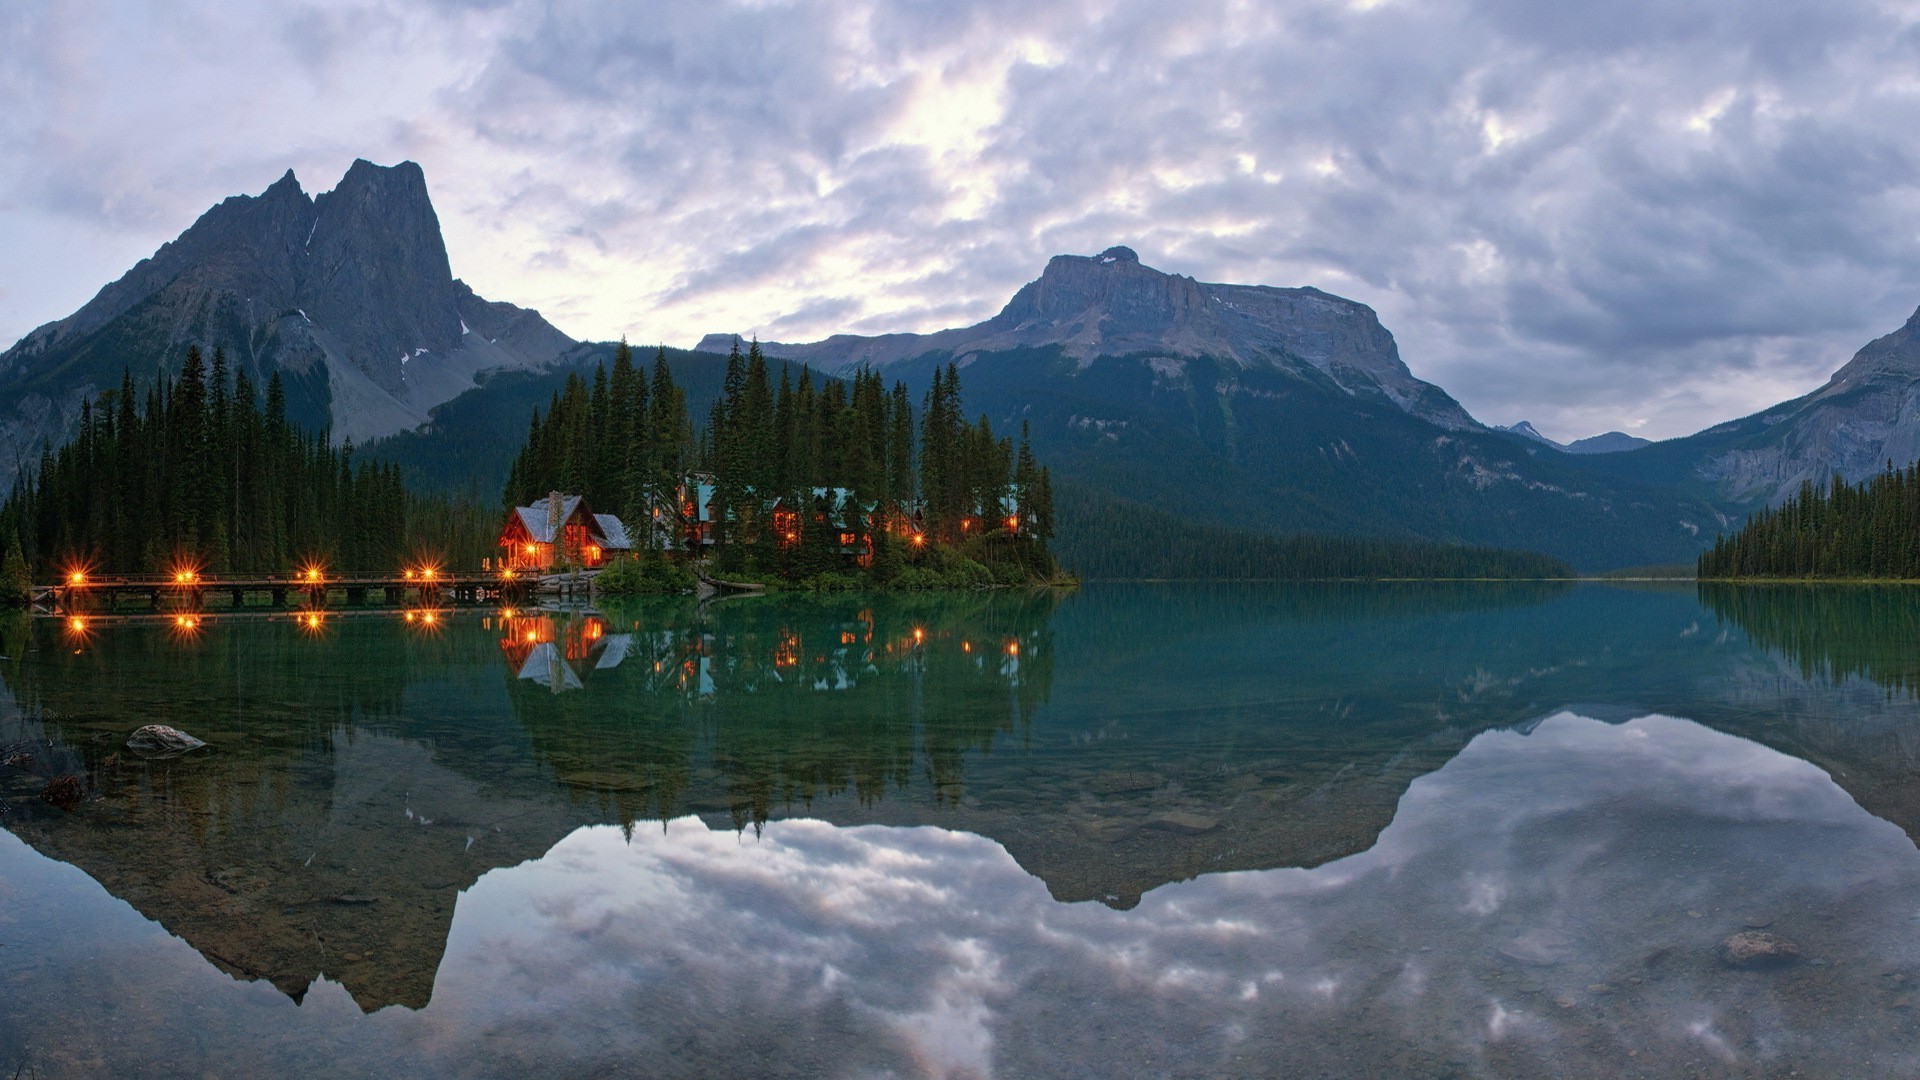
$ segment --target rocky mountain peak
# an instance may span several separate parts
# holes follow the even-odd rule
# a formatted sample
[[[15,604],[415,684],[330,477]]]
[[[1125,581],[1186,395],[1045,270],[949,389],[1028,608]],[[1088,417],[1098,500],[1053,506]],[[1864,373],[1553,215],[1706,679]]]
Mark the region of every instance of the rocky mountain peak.
[[[0,357],[0,452],[60,433],[70,422],[80,400],[118,382],[122,369],[150,373],[156,364],[177,365],[188,344],[224,349],[262,385],[274,369],[299,375],[289,401],[301,422],[361,441],[418,426],[430,409],[471,387],[482,370],[543,365],[574,344],[533,311],[485,301],[455,281],[422,168],[411,161],[387,167],[356,159],[334,190],[309,198],[291,169],[258,195],[227,197],[74,314],[34,330]]]
[[[963,354],[1052,346],[1086,367],[1102,356],[1153,363],[1161,378],[1200,357],[1243,369],[1258,368],[1292,372],[1353,395],[1384,398],[1396,406],[1448,429],[1480,427],[1447,393],[1414,377],[1400,359],[1393,339],[1368,306],[1314,289],[1204,283],[1146,266],[1131,248],[1116,245],[1094,256],[1058,255],[1050,259],[1039,278],[1022,287],[996,316],[978,325],[926,334],[895,334],[872,338],[841,335],[811,344],[761,343],[765,353],[839,372],[864,363],[879,366],[941,352]],[[711,333],[697,348],[725,352],[733,335]]]

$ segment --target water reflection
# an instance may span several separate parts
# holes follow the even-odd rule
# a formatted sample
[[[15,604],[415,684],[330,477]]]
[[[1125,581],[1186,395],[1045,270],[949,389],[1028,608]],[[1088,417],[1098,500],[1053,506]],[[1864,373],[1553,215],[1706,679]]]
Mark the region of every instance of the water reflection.
[[[272,1005],[242,984],[208,982],[192,956],[159,940],[132,941],[117,958],[110,986],[192,990],[145,997],[138,1012],[100,1016],[74,995],[51,992],[58,942],[27,940],[9,962],[27,975],[8,1032],[61,1030],[62,1045],[114,1071],[152,1060],[129,1049],[177,1046],[245,1068],[281,1070],[311,1062],[362,1075],[613,1070],[644,1060],[653,1075],[1272,1075],[1596,1075],[1909,1074],[1917,1067],[1911,998],[1920,958],[1912,933],[1920,858],[1900,831],[1864,812],[1818,768],[1687,721],[1650,715],[1614,725],[1562,712],[1520,731],[1482,733],[1442,768],[1411,783],[1395,819],[1369,851],[1318,867],[1215,874],[1157,889],[1132,910],[1058,902],[997,843],[965,831],[787,820],[743,836],[690,817],[647,828],[580,827],[536,860],[489,873],[461,896],[429,1005],[359,1017],[335,982],[317,982],[298,1011]],[[1769,970],[1736,970],[1719,957],[1720,941],[1757,923],[1800,946],[1800,962]],[[38,904],[73,887],[19,849],[0,845],[0,868],[19,899]]]
[[[1859,616],[1667,589],[1141,588],[1092,589],[1067,601],[1026,595],[650,604],[604,612],[330,613],[321,620],[216,618],[184,640],[166,622],[0,623],[0,670],[17,706],[0,719],[0,745],[29,744],[32,769],[0,769],[5,829],[180,935],[221,972],[300,1001],[301,1019],[400,1004],[467,1038],[469,1023],[560,1041],[577,1060],[594,1057],[541,1011],[568,991],[532,983],[482,1002],[487,950],[505,955],[553,911],[630,922],[679,941],[705,940],[689,918],[762,942],[764,962],[728,952],[731,982],[662,945],[623,958],[631,943],[580,930],[609,964],[659,992],[731,994],[770,1018],[761,1044],[700,1012],[747,1013],[647,999],[654,1019],[606,1045],[704,1046],[749,1065],[808,1072],[807,1037],[856,1045],[870,1071],[992,1064],[997,1072],[1048,1072],[1088,1024],[1126,1048],[1153,1009],[1189,1027],[1158,1042],[1234,1072],[1232,1040],[1333,1071],[1394,1006],[1388,960],[1436,990],[1402,1024],[1396,1069],[1523,1072],[1578,1050],[1494,1032],[1492,1001],[1508,1031],[1577,1029],[1595,1046],[1712,1054],[1697,1033],[1654,1036],[1607,1011],[1626,999],[1626,941],[1673,935],[1649,922],[1655,904],[1766,906],[1754,866],[1791,860],[1810,832],[1832,829],[1867,867],[1884,861],[1855,825],[1920,830],[1920,743],[1892,656],[1914,598],[1859,630]],[[1018,938],[989,968],[1027,972],[1012,990],[975,971],[964,942],[1017,934],[980,914],[1004,909],[1055,936],[1069,924],[1103,927],[1097,948],[1152,965],[1078,969],[1054,947]],[[211,751],[159,764],[115,755],[127,732],[144,722],[174,723],[210,741]],[[796,926],[818,924],[852,954],[783,973],[770,967]],[[917,927],[960,989],[914,990],[897,927]],[[1352,1030],[1325,1050],[1273,1042],[1313,1000]],[[1251,966],[1206,967],[1220,950],[1265,958],[1291,989],[1334,981],[1284,1007]],[[96,800],[67,815],[32,797],[57,772],[84,775]],[[1749,865],[1651,845],[1657,837],[1715,831]],[[1747,1067],[1769,1030],[1696,1015]],[[1685,966],[1689,994],[1721,1008],[1717,968]],[[1792,996],[1760,1002],[1789,1036],[1810,1015]],[[1576,914],[1502,922],[1548,893]],[[1879,660],[1814,666],[1782,642]],[[1421,950],[1392,918],[1462,937]],[[1471,861],[1474,844],[1530,855],[1501,869]],[[1161,933],[1211,903],[1211,931]],[[1719,809],[1672,810],[1690,784]],[[1453,831],[1452,854],[1400,855]],[[1523,976],[1565,963],[1589,983]],[[1859,986],[1835,984],[1833,1000],[1862,1008]],[[1831,798],[1885,819],[1833,817]],[[1465,809],[1428,807],[1435,785]],[[1462,1023],[1482,1030],[1473,1041],[1441,1037]],[[1891,894],[1861,893],[1860,920]],[[551,880],[563,895],[503,884]],[[759,912],[745,929],[718,910]],[[900,962],[894,982],[864,967]]]

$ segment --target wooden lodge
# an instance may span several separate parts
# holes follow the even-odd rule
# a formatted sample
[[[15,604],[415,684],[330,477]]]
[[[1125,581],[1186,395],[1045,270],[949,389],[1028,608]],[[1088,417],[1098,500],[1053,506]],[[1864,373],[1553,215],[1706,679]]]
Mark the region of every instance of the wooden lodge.
[[[623,523],[614,515],[593,513],[581,496],[553,492],[535,506],[519,507],[509,512],[497,546],[502,549],[498,569],[539,574],[561,565],[593,569],[632,551],[633,544]]]

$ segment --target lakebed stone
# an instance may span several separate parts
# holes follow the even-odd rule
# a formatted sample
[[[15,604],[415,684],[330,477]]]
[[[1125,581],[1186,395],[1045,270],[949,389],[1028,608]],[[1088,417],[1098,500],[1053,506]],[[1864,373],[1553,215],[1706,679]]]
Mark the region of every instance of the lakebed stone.
[[[166,758],[180,755],[207,746],[204,741],[166,725],[146,725],[135,731],[127,742],[127,747],[147,758]]]
[[[1720,944],[1720,958],[1730,966],[1741,968],[1758,968],[1785,965],[1798,959],[1800,950],[1797,944],[1774,934],[1756,931],[1747,931],[1731,935]]]

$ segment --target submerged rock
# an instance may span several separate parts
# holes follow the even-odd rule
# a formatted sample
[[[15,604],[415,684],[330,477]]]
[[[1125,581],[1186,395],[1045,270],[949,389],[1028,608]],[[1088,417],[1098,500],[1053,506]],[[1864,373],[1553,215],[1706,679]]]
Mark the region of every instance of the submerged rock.
[[[1730,966],[1742,968],[1755,968],[1783,965],[1797,960],[1800,952],[1798,945],[1786,939],[1765,932],[1750,931],[1731,935],[1720,946],[1721,959]]]
[[[41,799],[50,804],[61,809],[70,811],[76,809],[85,798],[85,789],[79,777],[73,774],[63,774],[54,778],[41,793]]]
[[[161,725],[147,725],[136,730],[127,742],[127,747],[148,758],[162,758],[180,755],[205,746],[205,742],[169,726]]]

